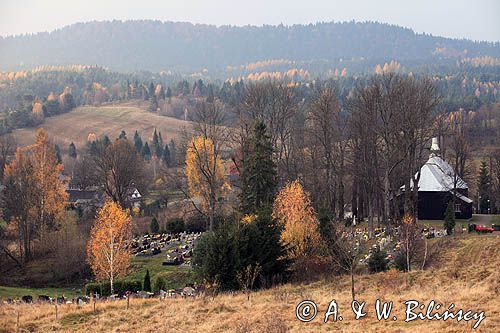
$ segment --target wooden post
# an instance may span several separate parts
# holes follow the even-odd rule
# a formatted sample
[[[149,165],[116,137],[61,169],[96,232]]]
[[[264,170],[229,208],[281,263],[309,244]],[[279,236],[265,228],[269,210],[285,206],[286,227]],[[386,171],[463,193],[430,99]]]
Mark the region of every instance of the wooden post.
[[[96,300],[94,296],[93,301],[93,311],[95,314],[96,310]]]
[[[18,333],[20,329],[19,325],[20,323],[20,313],[21,312],[17,311],[17,317],[16,328],[16,332]]]
[[[58,308],[56,303],[55,308],[55,317],[57,321],[58,318]]]
[[[127,295],[127,306],[126,308],[128,311],[129,307],[129,298],[130,300],[128,293]]]

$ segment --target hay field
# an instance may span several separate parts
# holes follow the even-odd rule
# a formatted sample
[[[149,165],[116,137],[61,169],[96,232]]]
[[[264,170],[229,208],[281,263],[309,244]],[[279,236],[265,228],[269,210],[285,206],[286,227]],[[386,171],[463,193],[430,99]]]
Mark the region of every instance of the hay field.
[[[409,274],[393,271],[356,277],[357,300],[366,302],[367,317],[355,321],[350,306],[349,277],[333,277],[308,284],[289,284],[251,294],[249,301],[245,294],[225,294],[214,297],[140,300],[134,299],[130,301],[130,309],[126,310],[126,301],[98,303],[94,313],[91,305],[78,306],[74,305],[59,306],[56,320],[54,305],[0,305],[0,332],[15,332],[18,310],[20,331],[95,332],[263,332],[270,333],[293,332],[449,332],[500,332],[500,276],[498,268],[500,261],[500,236],[491,236],[471,236],[442,242],[443,248],[440,256],[429,270],[422,271],[418,270]],[[475,311],[484,310],[486,317],[475,331],[471,328],[474,322],[441,321],[433,320],[405,322],[404,301],[412,299],[427,303],[432,299],[448,307],[452,301],[459,308]],[[318,316],[309,323],[299,322],[295,317],[295,307],[303,299],[314,300],[318,305]],[[374,312],[374,303],[377,298],[387,301],[394,301],[393,315],[397,316],[397,320],[377,321]],[[327,306],[333,298],[337,301],[343,321],[324,323],[323,318]]]
[[[181,134],[184,128],[189,130],[191,126],[189,122],[159,115],[148,112],[134,105],[126,105],[114,105],[94,107],[90,106],[81,106],[68,113],[52,117],[46,118],[44,123],[40,127],[44,128],[55,143],[59,145],[63,151],[67,150],[69,144],[73,142],[77,145],[77,149],[84,146],[87,141],[88,134],[93,132],[99,137],[107,135],[112,139],[118,137],[121,131],[125,130],[129,139],[132,139],[135,131],[138,130],[143,140],[147,139],[151,140],[155,128],[161,132],[165,143],[169,142],[171,138],[178,138]],[[15,130],[14,135],[19,145],[23,146],[31,144],[35,141],[36,128]]]

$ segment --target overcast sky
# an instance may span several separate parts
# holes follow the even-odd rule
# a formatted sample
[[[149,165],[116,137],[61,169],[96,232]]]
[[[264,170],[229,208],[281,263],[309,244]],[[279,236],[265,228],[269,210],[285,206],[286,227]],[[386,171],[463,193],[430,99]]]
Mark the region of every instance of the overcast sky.
[[[141,0],[126,1],[120,0],[0,0],[0,35],[4,36],[29,32],[50,31],[77,22],[96,20],[129,19],[157,19],[165,21],[183,21],[221,25],[246,25],[310,23],[321,21],[363,21],[367,20],[385,22],[408,27],[418,32],[424,32],[442,36],[477,40],[500,41],[500,0],[367,0],[363,1],[355,0],[298,0],[159,0],[155,1]]]

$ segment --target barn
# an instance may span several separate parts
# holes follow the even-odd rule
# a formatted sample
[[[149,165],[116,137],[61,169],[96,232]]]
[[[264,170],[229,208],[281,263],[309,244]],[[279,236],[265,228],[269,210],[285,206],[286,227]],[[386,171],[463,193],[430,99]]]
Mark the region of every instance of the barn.
[[[420,168],[420,178],[418,184],[418,219],[439,220],[443,220],[448,203],[455,197],[455,217],[458,219],[470,219],[472,216],[472,206],[473,202],[468,196],[468,187],[466,183],[458,177],[456,179],[456,189],[454,185],[455,181],[455,173],[453,169],[441,156],[437,138],[432,138],[431,153],[427,162]],[[414,186],[411,182],[410,186]]]

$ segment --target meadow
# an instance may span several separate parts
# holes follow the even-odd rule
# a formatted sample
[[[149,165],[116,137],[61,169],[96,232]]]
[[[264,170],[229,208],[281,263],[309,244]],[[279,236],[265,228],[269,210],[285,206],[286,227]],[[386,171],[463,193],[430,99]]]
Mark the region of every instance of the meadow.
[[[92,304],[80,306],[74,304],[58,306],[56,319],[56,307],[52,305],[37,304],[31,305],[0,305],[1,332],[16,332],[19,313],[19,331],[44,332],[48,331],[65,332],[264,332],[270,333],[339,331],[346,332],[470,332],[475,322],[432,320],[405,322],[404,301],[413,299],[427,304],[432,299],[446,307],[453,302],[457,308],[484,312],[486,317],[475,332],[494,332],[500,330],[500,275],[498,268],[500,261],[500,236],[495,235],[472,235],[434,240],[441,250],[436,258],[426,270],[417,270],[407,273],[392,270],[383,273],[356,275],[356,300],[366,302],[367,317],[355,321],[350,306],[350,279],[346,276],[328,276],[310,283],[292,283],[251,293],[249,300],[245,293],[223,293],[216,296],[200,296],[195,298],[153,299],[130,299],[129,310],[125,301],[120,301],[97,303],[95,311]],[[310,322],[304,324],[295,318],[295,309],[298,303],[306,299],[313,300],[318,306],[318,316]],[[395,302],[393,312],[397,320],[379,321],[375,318],[374,307],[376,299]],[[323,323],[323,317],[328,305],[334,298],[337,302],[342,321]]]
[[[189,129],[190,123],[185,121],[148,112],[144,110],[134,103],[122,103],[117,105],[110,105],[94,107],[92,106],[80,106],[68,113],[53,117],[46,118],[44,123],[39,126],[46,130],[53,141],[60,146],[63,152],[66,151],[70,143],[74,142],[78,149],[82,147],[86,144],[89,133],[95,133],[98,138],[107,135],[111,138],[117,138],[123,129],[131,140],[136,130],[140,133],[143,139],[151,140],[155,128],[162,133],[163,140],[167,143],[173,138],[179,138],[184,129]],[[22,146],[31,145],[35,140],[36,128],[26,128],[13,131],[18,144]]]

